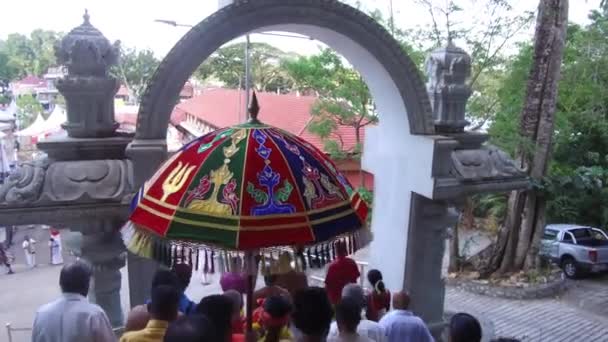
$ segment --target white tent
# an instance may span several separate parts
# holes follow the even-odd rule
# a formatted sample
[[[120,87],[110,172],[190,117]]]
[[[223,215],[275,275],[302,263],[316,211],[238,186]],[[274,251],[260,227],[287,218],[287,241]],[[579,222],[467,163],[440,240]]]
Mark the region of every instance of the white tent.
[[[62,130],[61,125],[67,121],[67,115],[65,109],[59,105],[55,105],[52,112],[45,122],[45,130],[40,134],[48,134],[57,132]]]
[[[15,135],[25,137],[23,136],[28,136],[32,137],[37,136],[45,132],[46,127],[45,120],[42,116],[43,115],[39,113],[34,122],[29,126],[15,133]]]

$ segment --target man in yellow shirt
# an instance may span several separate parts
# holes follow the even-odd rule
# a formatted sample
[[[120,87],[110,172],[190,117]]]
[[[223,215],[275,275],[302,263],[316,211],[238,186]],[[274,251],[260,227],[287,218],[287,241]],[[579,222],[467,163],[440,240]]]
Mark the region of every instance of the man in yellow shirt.
[[[151,318],[143,330],[128,332],[121,337],[120,342],[162,342],[166,331],[170,322],[176,319],[178,314],[178,306],[180,297],[180,293],[178,289],[172,286],[166,285],[159,285],[152,289],[152,296],[150,306],[150,312]]]

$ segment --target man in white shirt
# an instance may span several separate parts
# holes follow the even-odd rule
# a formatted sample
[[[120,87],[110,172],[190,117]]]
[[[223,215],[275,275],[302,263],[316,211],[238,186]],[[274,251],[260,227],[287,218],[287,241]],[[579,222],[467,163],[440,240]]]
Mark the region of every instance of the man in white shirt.
[[[423,320],[407,310],[410,302],[410,298],[408,294],[404,292],[398,292],[393,295],[393,310],[387,314],[380,320],[379,324],[384,328],[388,342],[405,342],[409,341],[424,342],[435,342]]]
[[[343,289],[341,299],[343,300],[348,299],[360,304],[359,310],[361,315],[361,320],[357,327],[357,335],[366,337],[375,342],[382,342],[386,341],[384,329],[377,323],[366,319],[364,313],[364,309],[367,302],[365,299],[365,295],[363,289],[358,284],[347,284]],[[327,338],[334,338],[339,335],[339,331],[337,322],[333,322],[330,327],[330,332]]]
[[[337,337],[329,337],[327,341],[330,342],[374,342],[365,335],[361,335],[357,332],[357,328],[361,320],[361,308],[359,303],[350,298],[341,298],[340,302],[335,305],[335,315],[339,333]]]
[[[26,259],[27,265],[31,268],[36,267],[36,246],[35,248],[36,241],[32,238],[26,235],[22,244],[22,247],[24,251]]]
[[[92,304],[86,299],[88,292],[92,271],[89,265],[82,261],[77,261],[62,268],[60,276],[60,285],[63,294],[60,298],[41,307],[36,314],[33,327],[32,342],[79,342],[83,341],[98,342],[109,342],[116,341],[116,337],[113,332],[109,320],[104,312],[98,305]]]

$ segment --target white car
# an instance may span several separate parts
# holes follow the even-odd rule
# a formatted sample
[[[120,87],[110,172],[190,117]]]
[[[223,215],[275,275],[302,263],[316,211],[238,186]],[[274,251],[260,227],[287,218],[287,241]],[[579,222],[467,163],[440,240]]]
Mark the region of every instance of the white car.
[[[568,278],[577,278],[588,272],[599,272],[608,271],[608,237],[605,232],[600,229],[596,228],[572,224],[551,224],[546,226],[541,242],[540,255],[558,264]]]

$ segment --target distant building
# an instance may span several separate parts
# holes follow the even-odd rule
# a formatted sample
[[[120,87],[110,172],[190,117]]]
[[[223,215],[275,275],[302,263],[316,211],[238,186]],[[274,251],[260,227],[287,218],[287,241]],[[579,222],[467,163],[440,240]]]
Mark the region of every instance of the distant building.
[[[130,97],[128,88],[123,84],[121,84],[114,98],[117,100],[121,101],[124,103],[129,103],[129,101]]]
[[[50,67],[47,72],[42,78],[30,75],[18,81],[11,83],[10,89],[15,97],[17,97],[28,94],[34,96],[41,104],[45,111],[50,112],[58,97],[60,95],[56,87],[56,80],[66,75],[63,67]]]
[[[38,89],[46,88],[46,81],[42,78],[35,76],[30,75],[18,81],[12,82],[9,87],[13,95],[17,97],[28,94],[35,96]]]
[[[183,132],[185,143],[196,137],[203,135],[217,129],[234,125],[246,121],[245,108],[245,92],[233,89],[213,88],[203,90],[200,94],[175,106],[171,116],[171,124]],[[316,147],[323,151],[324,144],[322,139],[308,131],[308,126],[312,118],[311,109],[317,98],[313,96],[299,96],[292,94],[284,95],[272,93],[257,93],[261,109],[259,116],[263,122],[283,129],[308,141]],[[355,187],[363,186],[369,189],[373,189],[373,176],[366,172],[361,172],[360,160],[348,159],[342,160],[336,160],[337,167],[342,171]],[[336,132],[344,150],[348,151],[353,149],[356,144],[355,129],[349,126],[339,126]],[[363,130],[361,134],[362,142],[365,135]]]
[[[120,103],[129,104],[134,104],[136,103],[135,99],[131,95],[126,85],[121,84],[114,98]],[[179,95],[180,101],[183,101],[192,98],[194,95],[194,87],[191,82],[186,82]]]

